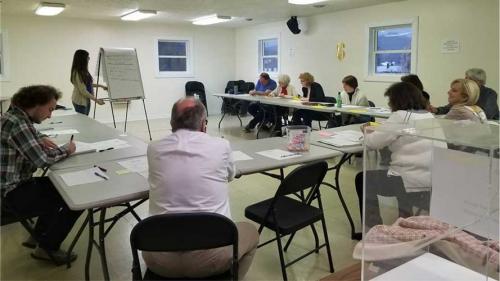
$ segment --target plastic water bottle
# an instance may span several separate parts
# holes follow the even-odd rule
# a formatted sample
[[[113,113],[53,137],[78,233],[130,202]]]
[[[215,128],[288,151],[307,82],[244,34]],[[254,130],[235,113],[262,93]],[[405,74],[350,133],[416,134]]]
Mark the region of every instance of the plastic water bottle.
[[[199,95],[198,94],[194,94],[194,99],[199,100]]]
[[[337,105],[336,103],[337,108],[342,108],[342,103],[341,92],[338,92],[337,101]]]
[[[238,87],[239,86],[235,85],[233,87],[233,94],[236,94],[234,95],[238,94]]]

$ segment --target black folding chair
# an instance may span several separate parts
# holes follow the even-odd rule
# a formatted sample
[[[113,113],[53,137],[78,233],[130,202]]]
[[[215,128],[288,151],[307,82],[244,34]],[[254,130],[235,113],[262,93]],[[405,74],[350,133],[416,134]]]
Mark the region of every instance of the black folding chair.
[[[337,124],[337,120],[336,119],[335,114],[326,113],[320,112],[319,111],[316,115],[312,120],[314,121],[318,121],[319,130],[323,129],[324,128],[328,128],[335,127],[334,123],[335,124]],[[328,103],[336,103],[336,98],[332,97],[325,96],[323,100],[323,102]],[[328,121],[327,125],[328,126],[322,127],[321,122],[323,121]]]
[[[204,105],[207,110],[208,110],[206,98],[206,96],[204,84],[198,81],[187,81],[185,85],[185,92],[186,96],[193,96],[196,94],[198,95],[200,100]]]
[[[259,247],[263,246],[276,240],[277,242],[283,279],[287,280],[286,268],[314,252],[318,253],[322,247],[326,247],[329,262],[330,272],[334,271],[332,259],[324,216],[319,188],[327,171],[328,167],[326,162],[322,161],[301,166],[292,171],[281,183],[274,197],[247,207],[245,210],[245,217],[260,224],[259,233],[266,227],[274,231],[277,237],[263,243]],[[283,251],[286,251],[295,233],[308,226],[311,226],[315,240],[315,248],[292,261],[287,263],[284,260]],[[314,222],[321,221],[325,240],[323,244],[319,245],[318,235],[314,227]],[[298,194],[303,195],[307,189],[310,189],[307,196],[299,196],[301,200],[292,199],[286,195]],[[282,246],[281,238],[287,235],[291,235],[283,250]],[[311,205],[315,200],[319,206],[317,207]]]
[[[138,223],[133,229],[131,233],[130,240],[133,258],[133,264],[132,271],[134,280],[238,280],[238,231],[235,224],[227,217],[214,213],[178,213],[176,214],[168,214],[156,215],[145,219]],[[232,245],[233,251],[231,267],[228,271],[222,274],[201,279],[171,278],[160,276],[147,269],[143,278],[142,276],[138,254],[138,250],[154,252],[173,252],[199,250],[215,248]]]

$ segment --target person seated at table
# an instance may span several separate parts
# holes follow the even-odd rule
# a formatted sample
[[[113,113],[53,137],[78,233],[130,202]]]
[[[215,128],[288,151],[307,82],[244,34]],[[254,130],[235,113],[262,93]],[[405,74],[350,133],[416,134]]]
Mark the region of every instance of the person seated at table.
[[[342,105],[352,105],[368,107],[369,105],[368,100],[366,96],[359,88],[357,78],[351,75],[345,76],[342,81],[343,89],[344,89],[341,93]],[[361,123],[369,122],[371,118],[370,116],[359,115],[347,114],[341,114],[342,120],[342,125],[358,124]]]
[[[423,84],[417,75],[413,74],[407,74],[409,75],[402,76],[401,79],[402,82],[407,82],[412,84],[418,88],[422,93],[423,96],[426,101],[426,109],[430,104],[430,96],[424,89]]]
[[[48,177],[33,177],[33,173],[39,168],[46,168],[56,162],[65,158],[75,152],[75,144],[71,140],[67,145],[59,147],[50,139],[41,133],[34,127],[33,123],[40,123],[51,116],[57,101],[61,96],[61,92],[50,86],[36,85],[21,88],[11,99],[11,109],[1,117],[1,133],[0,152],[2,161],[0,167],[0,186],[2,202],[8,204],[10,211],[14,212],[20,216],[37,213],[38,217],[34,230],[35,236],[26,241],[23,245],[36,248],[31,254],[33,258],[53,261],[57,264],[66,263],[66,252],[60,249],[61,244],[71,230],[74,224],[82,212],[70,210]],[[71,252],[70,261],[76,260],[76,255]]]
[[[290,84],[290,79],[289,75],[283,74],[278,76],[278,87],[273,90],[269,95],[276,97],[287,98],[293,98],[299,96],[294,86]],[[287,118],[289,110],[287,107],[276,106],[275,110],[277,115],[275,119],[274,111],[266,112],[266,122],[270,128],[275,120],[276,119],[277,123],[275,127],[275,131],[281,132],[282,123],[281,121],[283,117]]]
[[[472,68],[467,70],[465,74],[465,78],[468,79],[473,80],[479,85],[480,91],[479,97],[476,105],[483,109],[487,118],[493,120],[499,120],[499,109],[497,101],[498,97],[497,93],[492,89],[485,86],[486,82],[486,73],[483,69],[477,68]],[[452,105],[448,104],[448,105],[439,107],[435,107],[430,105],[428,110],[433,113],[440,115],[446,114],[451,110]]]
[[[475,81],[468,79],[455,79],[451,84],[448,93],[448,101],[451,106],[450,111],[446,114],[445,118],[459,120],[469,120],[478,123],[485,123],[487,120],[485,113],[480,107],[476,105],[480,92],[479,87]]]
[[[264,72],[260,74],[259,79],[256,84],[255,89],[249,92],[250,95],[269,95],[277,86],[275,80],[271,79],[268,73]],[[261,106],[259,102],[252,102],[248,107],[248,111],[254,118],[245,126],[244,131],[246,132],[250,132],[254,129],[256,125],[263,121],[264,115],[265,106]]]
[[[302,101],[315,102],[324,102],[325,95],[322,86],[318,83],[314,81],[314,76],[307,72],[304,72],[299,75],[300,82],[302,86],[302,90],[303,96]],[[325,113],[309,110],[300,109],[294,112],[292,119],[293,124],[302,124],[311,127],[312,121],[313,119],[317,119],[323,117]]]
[[[154,141],[149,144],[147,152],[149,167],[149,182],[151,187],[149,195],[149,215],[169,213],[209,212],[217,213],[230,218],[228,182],[232,180],[235,173],[235,169],[231,154],[231,147],[228,141],[221,138],[209,136],[206,132],[206,109],[200,101],[190,97],[181,99],[175,103],[172,109],[170,122],[173,133],[160,140]],[[148,268],[158,275],[173,278],[201,278],[219,274],[229,269],[232,256],[231,246],[212,249],[183,252],[143,252],[143,257]],[[239,240],[238,247],[239,267],[238,278],[243,278],[250,266],[258,244],[259,235],[255,227],[247,222],[237,222]]]
[[[355,183],[361,217],[363,217],[363,193],[365,197],[366,206],[370,208],[366,213],[365,223],[370,227],[382,223],[377,195],[394,197],[398,199],[399,217],[407,217],[412,215],[412,201],[410,197],[412,193],[416,195],[422,193],[429,192],[431,185],[431,175],[430,171],[431,163],[432,141],[410,136],[404,136],[389,133],[385,130],[373,131],[369,123],[362,125],[365,145],[371,149],[381,149],[387,147],[391,153],[391,159],[387,170],[366,170],[366,195],[363,191],[363,172],[358,173],[355,178]],[[435,117],[425,109],[425,101],[420,90],[415,86],[406,82],[401,82],[391,85],[383,95],[389,98],[389,104],[392,114],[382,126],[389,128],[416,120],[431,119]],[[357,240],[361,240],[361,232],[355,235]]]

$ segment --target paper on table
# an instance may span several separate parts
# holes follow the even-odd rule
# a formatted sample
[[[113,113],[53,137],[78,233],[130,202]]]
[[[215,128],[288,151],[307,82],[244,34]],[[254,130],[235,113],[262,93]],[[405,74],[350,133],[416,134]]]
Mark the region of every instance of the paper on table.
[[[118,161],[117,163],[125,168],[130,171],[139,173],[142,177],[148,178],[148,164],[147,157],[136,157],[138,158],[126,159],[128,160]]]
[[[70,172],[63,174],[61,174],[61,178],[63,179],[67,186],[72,186],[86,184],[96,182],[103,181],[104,179],[94,174],[97,173],[107,177],[102,171],[97,168],[90,168],[83,170],[74,172]]]
[[[96,148],[91,143],[87,143],[78,141],[74,141],[76,148],[75,152],[71,155],[76,155],[85,153],[89,153],[96,152]],[[66,146],[67,144],[67,143],[60,146],[61,147]]]
[[[253,158],[246,154],[240,151],[233,151],[232,153],[232,157],[234,162],[239,161],[252,160]]]
[[[329,138],[319,140],[319,142],[338,147],[354,146],[358,146],[361,145],[361,142],[363,138],[363,134],[361,132],[352,130],[347,130],[343,131],[339,131],[334,135]]]
[[[292,152],[287,151],[279,149],[271,149],[273,150],[269,150],[258,152],[256,153],[266,157],[271,158],[277,160],[283,160],[302,156],[300,153]]]
[[[70,134],[78,134],[79,132],[78,130],[74,129],[68,129],[64,130],[47,130],[43,131],[43,134],[45,134],[49,136],[65,135]]]
[[[131,146],[126,141],[118,139],[110,139],[108,140],[97,142],[92,143],[93,146],[98,150],[105,150],[111,148],[115,149],[119,149],[129,147]]]
[[[74,115],[78,113],[77,112],[73,110],[69,109],[65,110],[56,110],[52,112],[52,115],[53,117],[62,116]]]

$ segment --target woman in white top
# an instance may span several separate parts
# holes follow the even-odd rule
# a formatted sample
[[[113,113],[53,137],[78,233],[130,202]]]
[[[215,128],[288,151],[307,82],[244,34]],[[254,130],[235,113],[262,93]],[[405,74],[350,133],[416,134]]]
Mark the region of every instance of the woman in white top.
[[[360,91],[356,77],[349,75],[344,77],[342,81],[344,91],[340,93],[343,106],[344,105],[350,105],[363,106],[368,107],[369,103],[367,97]],[[369,122],[370,118],[369,116],[346,114],[342,114],[342,124],[345,125],[355,124]]]
[[[431,141],[406,135],[392,134],[385,130],[374,131],[366,123],[363,127],[365,145],[372,149],[381,149],[387,146],[391,153],[391,160],[387,170],[374,170],[366,171],[366,205],[369,211],[365,220],[366,225],[373,226],[382,222],[378,206],[378,199],[376,195],[397,197],[400,216],[405,217],[412,215],[412,204],[409,193],[425,196],[429,192],[431,185],[431,154],[433,145]],[[386,90],[385,94],[389,99],[389,104],[392,114],[382,126],[389,128],[398,127],[415,120],[434,118],[432,114],[425,110],[425,102],[420,90],[410,83],[400,82],[394,84]],[[363,179],[363,173],[359,172],[355,181],[362,217]]]
[[[291,79],[290,79],[289,75],[283,74],[282,74],[278,76],[278,87],[275,88],[275,89],[269,94],[273,96],[286,97],[292,98],[294,97],[298,97],[299,95],[294,86],[290,84]]]
[[[482,108],[476,105],[479,98],[480,89],[478,85],[475,81],[468,79],[455,79],[451,84],[448,93],[448,103],[452,106],[445,118],[459,120],[469,120],[478,123],[485,123],[487,120],[486,116]]]
[[[282,121],[283,118],[288,118],[289,109],[285,107],[277,106],[275,107],[276,117],[273,111],[272,106],[268,106],[267,108],[265,125],[267,128],[271,128],[275,121],[276,123],[274,128],[275,134],[279,135],[281,133]],[[278,76],[278,85],[268,96],[272,96],[284,98],[289,98],[298,97],[299,95],[294,86],[290,84],[291,78],[286,74],[282,74]]]

